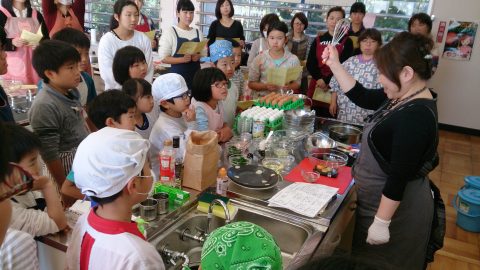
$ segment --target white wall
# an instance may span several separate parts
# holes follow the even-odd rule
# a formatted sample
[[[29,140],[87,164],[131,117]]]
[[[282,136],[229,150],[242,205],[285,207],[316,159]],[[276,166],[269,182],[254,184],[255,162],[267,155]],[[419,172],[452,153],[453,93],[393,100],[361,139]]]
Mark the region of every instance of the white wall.
[[[432,78],[429,85],[438,93],[438,101],[439,123],[480,130],[480,30],[477,29],[476,37],[470,61],[451,60],[440,57],[438,69]],[[432,14],[436,16],[433,26],[432,33],[435,39],[440,21],[446,21],[448,26],[450,20],[455,19],[458,21],[475,21],[480,23],[480,0],[434,0],[432,8]],[[439,49],[443,53],[444,40]],[[445,30],[444,41],[446,36]]]

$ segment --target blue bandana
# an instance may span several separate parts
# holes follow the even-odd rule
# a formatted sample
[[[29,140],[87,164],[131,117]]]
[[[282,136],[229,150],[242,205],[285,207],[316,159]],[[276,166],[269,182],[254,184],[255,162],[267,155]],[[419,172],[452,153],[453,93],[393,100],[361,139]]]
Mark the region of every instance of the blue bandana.
[[[223,58],[233,56],[233,47],[231,42],[226,40],[216,40],[214,43],[209,46],[210,56],[211,57],[202,57],[201,60],[203,62],[210,62],[214,63]]]

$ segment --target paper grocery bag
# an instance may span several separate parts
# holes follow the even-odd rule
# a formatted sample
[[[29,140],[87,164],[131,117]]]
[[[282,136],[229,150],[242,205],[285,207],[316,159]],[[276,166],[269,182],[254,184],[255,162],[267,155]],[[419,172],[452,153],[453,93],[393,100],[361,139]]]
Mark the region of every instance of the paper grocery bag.
[[[216,183],[218,160],[219,162],[219,151],[217,133],[213,131],[192,131],[186,143],[186,150],[184,164],[183,186],[201,191]]]

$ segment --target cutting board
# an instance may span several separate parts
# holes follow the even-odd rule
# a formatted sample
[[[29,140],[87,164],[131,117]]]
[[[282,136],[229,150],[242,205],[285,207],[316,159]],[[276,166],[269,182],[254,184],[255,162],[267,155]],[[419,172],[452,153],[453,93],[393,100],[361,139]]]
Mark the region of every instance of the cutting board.
[[[321,184],[333,187],[339,188],[338,194],[343,195],[353,178],[351,174],[351,167],[344,166],[339,169],[337,178],[331,178],[324,176],[320,176],[315,183]],[[291,182],[305,182],[301,174],[302,168],[306,172],[311,172],[316,164],[316,163],[312,161],[308,158],[303,159],[295,168],[291,170],[289,174],[284,177],[284,180]]]

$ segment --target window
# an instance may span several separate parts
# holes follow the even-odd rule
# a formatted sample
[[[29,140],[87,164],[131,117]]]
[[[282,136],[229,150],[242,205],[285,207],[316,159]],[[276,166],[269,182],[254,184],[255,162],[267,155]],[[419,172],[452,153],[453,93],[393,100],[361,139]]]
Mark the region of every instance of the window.
[[[306,33],[314,37],[318,32],[326,29],[324,18],[329,8],[333,7],[333,5],[307,4],[301,3],[289,3],[293,1],[282,2],[273,0],[261,1],[263,0],[234,0],[235,13],[234,17],[242,23],[245,33],[246,41],[252,41],[256,39],[260,36],[259,29],[260,22],[263,16],[269,13],[276,13],[290,28],[290,21],[296,12],[304,12],[309,20],[309,24]],[[204,34],[207,35],[209,26],[216,18],[215,13],[216,0],[196,0],[201,2],[199,13],[201,17],[198,25]]]
[[[294,14],[298,12],[304,12],[309,20],[309,26],[306,31],[307,35],[315,36],[317,32],[326,30],[324,19],[329,8],[335,6],[335,1],[325,1],[326,4],[319,4],[323,1],[288,0],[290,1],[262,0],[234,0],[235,12],[234,18],[243,23],[245,35],[247,41],[252,41],[259,37],[259,24],[262,17],[266,14],[276,12],[284,22],[289,23]],[[428,13],[430,6],[430,0],[400,0],[396,1],[386,0],[363,0],[367,8],[367,12],[376,13],[377,16],[374,27],[378,28],[382,33],[385,40],[390,40],[395,33],[406,30],[408,25],[408,21],[411,15],[420,12]],[[216,18],[214,13],[215,11],[216,0],[196,0],[201,2],[199,13],[201,17],[198,25],[204,34],[207,35],[209,26]],[[350,6],[342,6],[348,13]],[[317,4],[305,4],[305,2],[316,2]],[[344,3],[347,1],[339,1]]]
[[[428,14],[430,7],[430,0],[401,0],[397,1],[377,0],[363,0],[369,13],[375,13],[377,16],[375,22],[374,27],[381,31],[384,40],[389,41],[396,33],[408,30],[408,23],[409,19],[413,14],[423,12]]]
[[[99,34],[109,31],[109,25],[111,16],[113,12],[113,6],[116,0],[85,0],[86,7],[85,18],[85,27],[90,29],[95,28]],[[144,5],[142,8],[142,13],[146,15],[152,19],[157,26],[157,29],[161,20],[160,18],[160,1],[156,0],[144,0]],[[41,0],[31,0],[31,5],[41,12]]]
[[[113,13],[113,6],[116,1],[114,0],[86,0],[85,26],[86,28],[97,29],[97,33],[101,34],[109,31],[110,19]],[[157,29],[161,20],[160,18],[160,1],[156,0],[144,0],[144,5],[142,8],[142,13],[151,18],[157,26]]]

